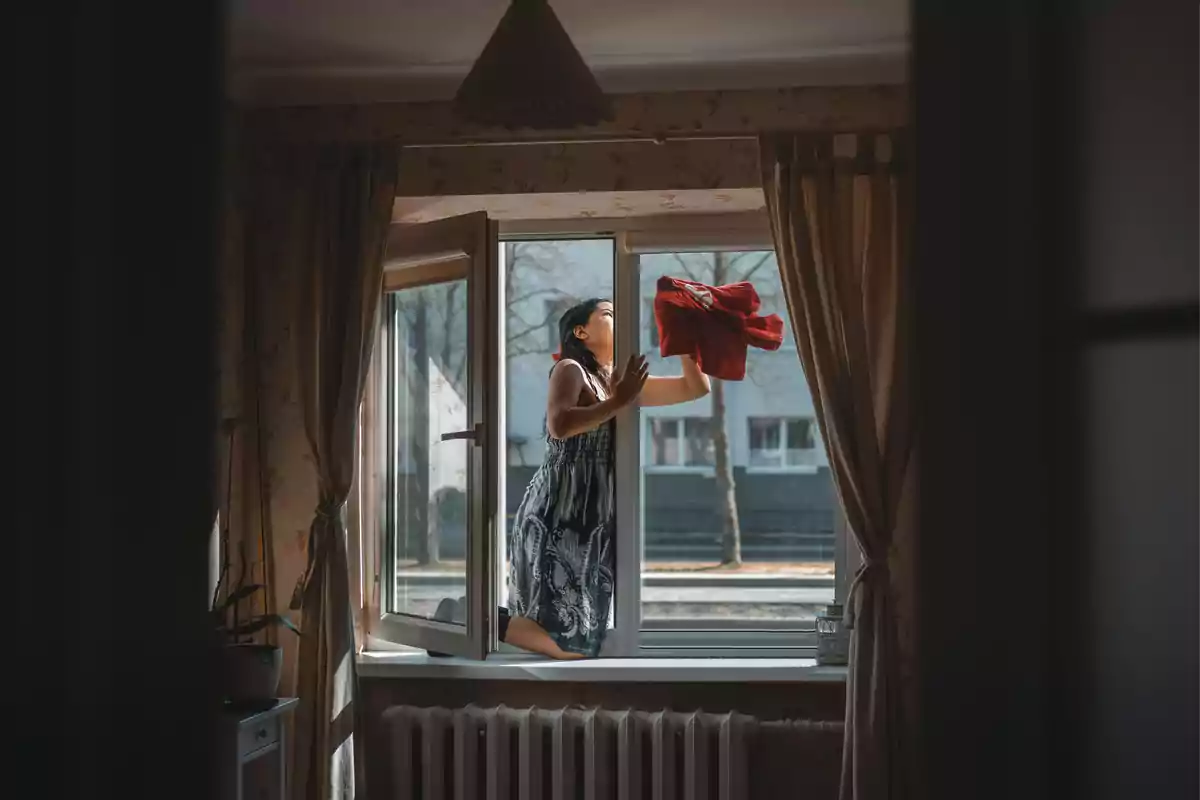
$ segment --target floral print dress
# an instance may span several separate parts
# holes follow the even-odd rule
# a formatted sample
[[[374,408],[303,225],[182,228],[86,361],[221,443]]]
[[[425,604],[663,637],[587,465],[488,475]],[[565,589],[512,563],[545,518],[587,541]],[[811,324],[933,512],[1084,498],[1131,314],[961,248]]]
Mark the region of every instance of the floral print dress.
[[[594,429],[562,440],[546,436],[547,449],[543,463],[532,478],[514,518],[509,540],[509,611],[535,621],[549,633],[563,650],[590,656],[598,656],[608,625],[614,582],[615,545],[614,540],[615,507],[614,502],[613,420]],[[602,398],[607,394],[593,384],[597,397]]]

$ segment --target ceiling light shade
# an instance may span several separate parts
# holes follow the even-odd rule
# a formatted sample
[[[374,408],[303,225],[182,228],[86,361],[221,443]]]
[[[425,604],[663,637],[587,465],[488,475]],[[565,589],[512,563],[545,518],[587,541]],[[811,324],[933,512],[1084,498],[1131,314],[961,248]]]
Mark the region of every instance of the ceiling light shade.
[[[510,128],[564,129],[597,124],[612,117],[611,105],[546,0],[513,0],[489,41],[458,90],[455,100],[456,111],[463,120],[477,124]]]

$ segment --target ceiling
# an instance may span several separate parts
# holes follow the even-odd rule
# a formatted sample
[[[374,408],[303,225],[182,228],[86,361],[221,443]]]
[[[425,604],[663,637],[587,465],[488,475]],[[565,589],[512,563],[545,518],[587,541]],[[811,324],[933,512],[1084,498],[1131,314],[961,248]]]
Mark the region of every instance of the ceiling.
[[[907,0],[551,0],[551,5],[588,64],[607,91],[769,88],[784,86],[898,82],[904,79],[908,21]],[[231,5],[231,87],[235,96],[249,103],[282,104],[437,100],[451,97],[505,12],[506,0],[241,0]]]

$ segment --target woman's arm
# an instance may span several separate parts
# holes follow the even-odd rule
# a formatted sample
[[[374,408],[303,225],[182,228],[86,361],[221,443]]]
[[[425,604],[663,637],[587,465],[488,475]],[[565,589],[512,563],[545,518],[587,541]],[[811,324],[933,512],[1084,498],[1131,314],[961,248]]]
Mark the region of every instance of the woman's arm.
[[[583,367],[573,360],[565,360],[559,363],[551,373],[547,406],[547,430],[550,436],[556,439],[565,439],[597,427],[613,417],[623,407],[637,397],[647,379],[645,361],[642,356],[631,358],[625,371],[617,381],[611,396],[592,405],[579,405],[579,398],[586,384]]]
[[[640,406],[662,406],[681,403],[700,398],[708,394],[710,390],[709,377],[701,373],[693,356],[681,356],[683,375],[675,377],[649,377],[641,395]]]

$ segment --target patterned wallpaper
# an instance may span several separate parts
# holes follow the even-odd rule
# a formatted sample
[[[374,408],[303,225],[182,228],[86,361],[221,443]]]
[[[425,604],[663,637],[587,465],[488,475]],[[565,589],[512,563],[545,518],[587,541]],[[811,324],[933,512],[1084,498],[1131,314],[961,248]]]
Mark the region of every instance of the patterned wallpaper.
[[[632,93],[613,95],[614,120],[593,127],[559,131],[513,130],[473,126],[458,119],[450,102],[377,104],[256,109],[244,111],[246,122],[256,134],[274,140],[396,140],[398,144],[546,141],[705,134],[710,135],[754,134],[762,130],[806,130],[839,131],[883,130],[903,126],[907,119],[907,90],[903,85],[835,86],[748,90]]]
[[[649,190],[739,189],[760,186],[757,142],[752,138],[736,140],[671,141],[661,144],[638,142],[432,148],[405,147],[401,157],[398,196],[411,197],[549,192],[627,192]]]

